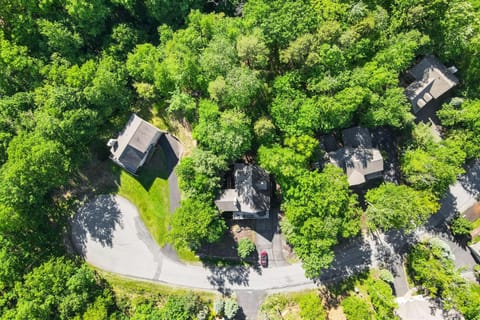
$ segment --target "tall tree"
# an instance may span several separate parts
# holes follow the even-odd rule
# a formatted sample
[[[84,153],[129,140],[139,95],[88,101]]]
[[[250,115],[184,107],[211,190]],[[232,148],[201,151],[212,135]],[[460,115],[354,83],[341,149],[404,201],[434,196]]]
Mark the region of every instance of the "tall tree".
[[[333,260],[333,252],[331,247],[337,243],[339,239],[355,235],[359,230],[360,211],[356,206],[356,198],[349,192],[347,179],[342,170],[328,164],[322,173],[301,170],[285,193],[286,201],[284,205],[286,220],[282,226],[288,242],[292,244],[296,253],[301,259],[307,277],[312,278],[318,277],[324,268],[328,267]]]
[[[368,207],[366,211],[369,226],[372,230],[378,228],[383,230],[396,229],[404,229],[407,231],[411,231],[425,223],[429,216],[437,211],[439,207],[437,200],[431,193],[423,191],[417,191],[405,185],[397,185],[390,183],[385,183],[377,188],[369,190],[365,197]]]
[[[217,209],[204,201],[192,198],[182,201],[180,208],[176,210],[171,219],[171,229],[168,236],[177,249],[188,247],[194,250],[199,248],[202,243],[209,242],[215,242],[222,236],[226,229],[225,221],[220,216]]]

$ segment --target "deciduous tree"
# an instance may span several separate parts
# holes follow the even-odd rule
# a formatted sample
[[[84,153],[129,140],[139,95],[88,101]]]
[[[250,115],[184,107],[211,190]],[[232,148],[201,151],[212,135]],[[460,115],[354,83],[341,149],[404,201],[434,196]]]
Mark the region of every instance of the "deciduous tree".
[[[202,243],[207,242],[215,242],[222,236],[226,229],[225,221],[220,216],[218,210],[209,203],[195,198],[189,198],[182,201],[180,208],[177,209],[170,220],[171,225],[171,229],[168,236],[170,241],[178,248],[183,248],[187,247],[195,250],[199,248]]]
[[[396,229],[404,229],[407,231],[411,231],[426,222],[429,216],[437,211],[439,207],[437,200],[431,193],[424,191],[417,191],[410,187],[403,185],[396,185],[392,183],[385,183],[377,188],[369,190],[365,197],[368,207],[366,211],[369,226],[372,230],[378,228],[383,230]]]

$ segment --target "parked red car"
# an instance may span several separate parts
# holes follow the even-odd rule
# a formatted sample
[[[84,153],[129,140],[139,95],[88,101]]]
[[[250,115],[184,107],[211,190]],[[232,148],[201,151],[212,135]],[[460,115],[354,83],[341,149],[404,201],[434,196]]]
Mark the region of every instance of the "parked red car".
[[[260,262],[261,266],[265,268],[268,267],[268,255],[266,251],[264,250],[262,250],[260,254]]]

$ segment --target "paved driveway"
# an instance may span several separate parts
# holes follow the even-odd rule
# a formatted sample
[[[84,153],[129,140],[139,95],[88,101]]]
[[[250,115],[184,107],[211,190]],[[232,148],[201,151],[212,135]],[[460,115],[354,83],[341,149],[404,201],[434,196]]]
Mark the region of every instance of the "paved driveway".
[[[79,210],[72,222],[72,237],[73,243],[78,252],[82,254],[86,261],[102,269],[125,275],[133,275],[140,278],[155,279],[161,271],[162,257],[155,242],[144,226],[134,205],[126,199],[117,195],[100,195],[88,203]]]
[[[276,289],[300,286],[314,287],[314,282],[306,278],[300,264],[264,269],[239,266],[224,268],[188,265],[177,261],[165,255],[157,244],[152,238],[140,218],[136,207],[123,197],[110,195],[101,195],[88,203],[79,210],[72,222],[72,239],[77,251],[81,253],[86,261],[102,269],[128,276],[163,282],[177,286],[226,291],[243,289],[260,290]]]

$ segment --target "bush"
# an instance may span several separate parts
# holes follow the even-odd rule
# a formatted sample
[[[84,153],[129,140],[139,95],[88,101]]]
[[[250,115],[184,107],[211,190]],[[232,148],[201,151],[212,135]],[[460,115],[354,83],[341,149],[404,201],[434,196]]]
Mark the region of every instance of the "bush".
[[[202,307],[204,308],[200,310],[197,315],[198,320],[207,320],[209,316],[209,310],[207,306],[206,305]]]
[[[371,302],[375,312],[376,317],[375,318],[379,320],[386,319],[384,320],[398,319],[395,315],[394,311],[397,307],[393,293],[391,287],[387,283],[382,280],[378,279],[367,279],[367,286],[368,284],[367,291]]]
[[[267,297],[261,306],[260,311],[260,319],[267,320],[273,319],[277,319],[280,312],[290,303],[290,299],[285,295],[279,294],[275,294]]]
[[[188,293],[190,294],[179,296],[169,296],[167,302],[161,310],[161,314],[163,319],[189,320],[192,314],[194,315],[198,313],[202,305],[200,298],[197,295]]]
[[[246,238],[239,239],[237,251],[240,258],[244,259],[250,255],[255,251],[255,245],[250,239]]]
[[[388,283],[393,283],[394,281],[394,277],[390,271],[385,269],[381,269],[383,270],[380,270],[379,277],[380,279]]]
[[[300,316],[302,320],[322,320],[326,319],[326,313],[322,307],[322,303],[317,294],[313,293],[309,293],[311,294],[306,294],[301,296],[298,302],[300,309]]]
[[[455,257],[452,251],[447,243],[439,238],[437,238],[433,237],[428,240],[428,242],[431,246],[431,247],[436,249],[440,251],[443,257],[453,261]]]
[[[369,306],[365,301],[360,298],[356,296],[350,296],[342,300],[341,305],[346,316],[348,320],[368,320],[372,319],[372,314],[371,310]]]
[[[214,302],[213,306],[214,312],[215,310],[216,315],[221,315],[223,313],[224,309],[224,300],[221,298],[217,298]]]
[[[228,298],[230,299],[226,299],[224,305],[224,314],[227,319],[233,319],[237,313],[239,308],[238,304],[236,300],[232,298]]]
[[[473,226],[471,222],[465,218],[460,216],[458,216],[452,221],[451,226],[451,231],[454,236],[461,237],[468,236],[473,229]]]

